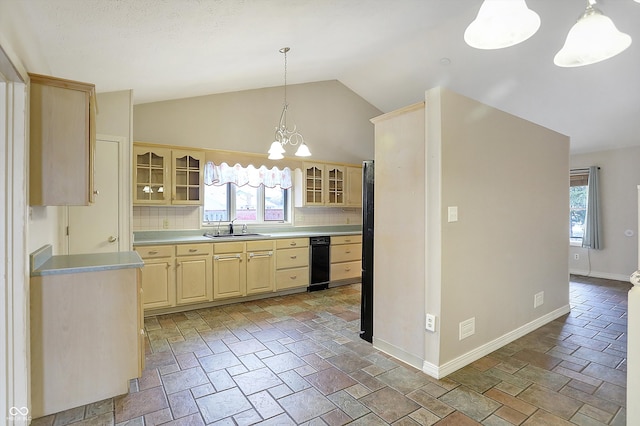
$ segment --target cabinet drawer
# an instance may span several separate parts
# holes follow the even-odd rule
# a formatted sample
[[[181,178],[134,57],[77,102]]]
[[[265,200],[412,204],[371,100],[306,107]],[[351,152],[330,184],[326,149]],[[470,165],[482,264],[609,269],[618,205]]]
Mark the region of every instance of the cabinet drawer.
[[[309,238],[293,238],[291,239],[280,239],[276,240],[276,248],[281,249],[299,247],[309,247]]]
[[[175,246],[169,245],[163,246],[144,246],[134,247],[134,250],[138,252],[142,259],[147,259],[168,257],[172,257],[173,253],[173,247]]]
[[[361,261],[356,261],[352,262],[349,262],[334,264],[331,265],[330,270],[330,280],[335,281],[359,277],[361,276]]]
[[[360,235],[348,235],[344,236],[332,236],[331,239],[331,245],[349,244],[354,243],[361,243],[362,241],[362,236]]]
[[[306,247],[299,248],[289,249],[276,250],[276,268],[279,269],[293,268],[307,266],[309,265],[309,249]]]
[[[213,251],[215,254],[232,253],[244,253],[245,243],[243,242],[227,242],[225,243],[215,243],[213,246]]]
[[[280,290],[292,288],[303,287],[307,287],[309,284],[309,267],[301,267],[303,268],[298,268],[276,271],[276,290]]]
[[[344,244],[342,245],[332,246],[330,255],[331,263],[353,261],[361,259],[362,253],[362,248],[361,244]]]
[[[250,241],[246,242],[246,248],[247,252],[265,251],[269,251],[274,250],[274,240],[257,240],[255,241]]]
[[[176,246],[176,255],[179,256],[202,255],[208,255],[212,253],[212,244],[202,243],[204,244],[181,244]]]

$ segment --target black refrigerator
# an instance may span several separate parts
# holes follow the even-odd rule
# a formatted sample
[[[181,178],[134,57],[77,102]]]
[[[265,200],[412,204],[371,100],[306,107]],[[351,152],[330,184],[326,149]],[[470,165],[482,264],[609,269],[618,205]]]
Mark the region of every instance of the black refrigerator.
[[[368,342],[372,342],[373,332],[373,293],[374,289],[373,280],[373,249],[374,227],[374,160],[363,161],[363,198],[362,211],[363,215],[362,232],[362,264],[361,307],[361,326],[360,337]]]

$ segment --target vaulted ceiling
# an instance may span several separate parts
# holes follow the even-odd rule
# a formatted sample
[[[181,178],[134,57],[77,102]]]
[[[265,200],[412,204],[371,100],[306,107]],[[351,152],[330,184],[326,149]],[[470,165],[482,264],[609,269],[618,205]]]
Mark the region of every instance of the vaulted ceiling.
[[[542,25],[535,35],[523,43],[503,50],[480,51],[464,44],[463,31],[476,15],[482,0],[5,0],[0,7],[3,37],[18,40],[16,51],[28,71],[95,83],[99,92],[134,89],[134,103],[139,103],[283,85],[283,56],[277,51],[286,45],[292,48],[288,55],[288,84],[337,79],[384,113],[424,99],[424,90],[440,85],[569,136],[573,153],[640,145],[640,3],[630,0],[600,0],[597,6],[634,40],[628,49],[616,57],[594,65],[575,68],[559,68],[553,64],[553,56],[562,46],[569,30],[586,6],[586,0],[527,0],[528,6],[540,15]]]

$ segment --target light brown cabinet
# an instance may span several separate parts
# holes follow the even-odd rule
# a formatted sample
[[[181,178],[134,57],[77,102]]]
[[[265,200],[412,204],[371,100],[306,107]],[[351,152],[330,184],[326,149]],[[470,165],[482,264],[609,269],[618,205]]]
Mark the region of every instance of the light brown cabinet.
[[[212,260],[212,244],[202,243],[198,244],[176,245],[176,302],[178,305],[191,303],[211,301],[213,296],[212,273],[213,273]]]
[[[133,205],[201,205],[203,192],[203,174],[205,158],[203,151],[173,149],[156,145],[136,143],[133,148]]]
[[[275,279],[277,291],[304,287],[308,287],[310,281],[309,268],[309,238],[292,238],[290,239],[280,239],[276,240],[276,275]]]
[[[362,196],[363,180],[362,167],[347,166],[346,171],[346,184],[347,186],[345,207],[362,207]]]
[[[213,270],[213,292],[214,300],[244,296],[246,291],[246,265],[245,242],[229,242],[227,243],[214,243]]]
[[[274,291],[275,277],[275,242],[271,240],[246,241],[247,264],[246,267],[246,294],[250,295],[270,292]]]
[[[348,236],[335,236],[331,238],[330,267],[330,278],[331,282],[356,279],[361,277],[362,238],[361,235],[350,235]]]
[[[176,305],[175,265],[174,246],[170,245],[162,245],[158,246],[143,246],[133,248],[138,252],[144,263],[141,274],[141,278],[143,297],[143,305],[144,309],[152,309],[172,307]]]
[[[95,143],[95,85],[35,74],[30,74],[30,107],[29,204],[41,206],[48,205],[87,205],[94,200],[93,178]]]

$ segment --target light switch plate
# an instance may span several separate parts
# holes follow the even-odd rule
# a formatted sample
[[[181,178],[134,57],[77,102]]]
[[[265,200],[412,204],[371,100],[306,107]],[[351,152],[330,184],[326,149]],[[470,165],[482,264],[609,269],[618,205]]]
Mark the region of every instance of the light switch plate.
[[[458,207],[456,206],[449,206],[448,209],[448,222],[454,222],[458,221]]]

